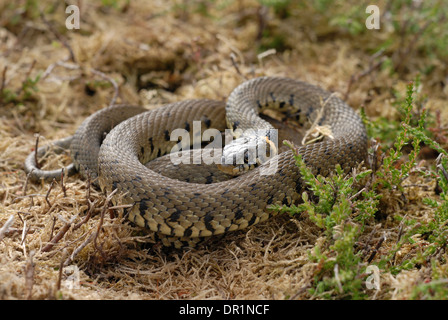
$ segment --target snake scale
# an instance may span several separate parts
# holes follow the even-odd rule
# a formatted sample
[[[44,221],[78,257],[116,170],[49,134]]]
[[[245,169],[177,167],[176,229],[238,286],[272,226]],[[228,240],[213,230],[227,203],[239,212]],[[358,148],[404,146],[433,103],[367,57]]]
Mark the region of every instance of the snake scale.
[[[136,106],[118,105],[103,109],[87,118],[73,136],[58,144],[62,147],[70,146],[74,167],[84,176],[89,175],[98,179],[99,187],[108,194],[117,188],[123,203],[133,204],[127,210],[128,218],[137,225],[149,229],[164,245],[179,247],[191,246],[208,237],[246,228],[265,220],[277,212],[267,209],[270,204],[289,205],[299,200],[304,187],[291,150],[280,153],[256,168],[226,181],[216,182],[205,174],[206,183],[192,183],[188,178],[177,180],[176,173],[166,176],[148,168],[143,164],[169,153],[178,141],[170,141],[170,133],[178,127],[190,131],[195,121],[201,121],[201,131],[212,127],[222,131],[228,127],[234,132],[252,127],[269,129],[270,125],[259,117],[259,113],[267,108],[273,108],[284,113],[290,118],[295,118],[300,124],[309,123],[329,127],[332,135],[319,142],[296,147],[298,152],[315,174],[328,175],[338,163],[347,171],[366,158],[367,150],[367,134],[361,119],[344,101],[319,87],[297,80],[275,77],[259,77],[244,82],[233,91],[226,102],[205,99],[176,102],[148,111]],[[38,170],[35,166],[32,153],[25,162],[25,168],[33,178],[52,179],[57,174]],[[273,164],[277,165],[276,171],[269,175],[260,175],[260,170]],[[37,152],[42,155],[44,149]]]

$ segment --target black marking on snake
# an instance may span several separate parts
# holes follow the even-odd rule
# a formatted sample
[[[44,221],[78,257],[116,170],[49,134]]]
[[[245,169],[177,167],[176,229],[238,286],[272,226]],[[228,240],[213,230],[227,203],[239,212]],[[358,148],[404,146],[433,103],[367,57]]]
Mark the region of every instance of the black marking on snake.
[[[241,209],[237,209],[239,210],[236,210],[234,214],[235,216],[234,215],[235,220],[238,220],[242,218],[243,216],[243,210]]]
[[[274,195],[272,195],[267,199],[266,203],[269,205],[271,205],[273,202]]]
[[[206,229],[212,232],[214,232],[214,229],[210,222],[213,221],[213,215],[212,215],[209,213],[207,213],[204,217],[204,222]]]
[[[200,193],[194,193],[192,194],[196,197],[198,197],[202,194]]]
[[[165,130],[164,133],[164,137],[166,141],[170,141],[170,135],[168,130]]]
[[[187,122],[185,122],[185,127],[184,127],[186,131],[188,131],[189,133],[190,129],[190,124]]]
[[[289,103],[292,107],[294,104],[294,94],[291,94],[289,99]]]
[[[287,196],[286,195],[282,201],[282,204],[285,205],[289,205],[290,203],[290,201],[289,201]]]
[[[152,154],[154,150],[153,137],[150,137],[148,140],[148,141],[150,145],[151,154]]]
[[[208,175],[206,178],[206,180],[205,184],[209,184],[213,183],[213,179],[212,175]]]
[[[182,213],[179,209],[175,209],[177,210],[171,214],[168,219],[170,220],[168,221],[174,222],[178,221],[178,220],[180,217]]]
[[[163,150],[159,149],[158,148],[157,157],[161,157],[162,155],[162,151]]]
[[[190,243],[188,241],[184,241],[180,240],[181,243],[183,248],[185,248],[190,247]]]
[[[286,103],[287,102],[281,101],[279,104],[279,109],[283,109],[285,107]]]
[[[251,219],[248,221],[248,226],[250,226],[254,224],[256,219],[256,215],[252,215]]]
[[[148,209],[149,208],[146,202],[148,201],[144,199],[142,199],[141,201],[140,199],[139,206],[139,211],[141,216],[143,217]],[[146,219],[145,220],[146,222]]]
[[[145,153],[144,147],[142,145],[141,147],[141,150],[140,151],[142,157]]]
[[[273,92],[270,92],[270,96],[275,104],[276,100],[276,99]]]
[[[240,123],[239,121],[235,121],[232,126],[232,129],[235,131]]]
[[[256,102],[259,109],[263,109],[263,107],[260,102],[260,100],[257,100]]]
[[[203,117],[203,121],[206,127],[206,128],[210,128],[211,124],[211,120],[209,119],[204,115]]]
[[[175,232],[175,229],[170,225],[167,226],[171,229],[170,236],[174,236]]]
[[[192,225],[190,226],[189,227],[185,229],[184,234],[185,237],[190,237],[192,233]]]

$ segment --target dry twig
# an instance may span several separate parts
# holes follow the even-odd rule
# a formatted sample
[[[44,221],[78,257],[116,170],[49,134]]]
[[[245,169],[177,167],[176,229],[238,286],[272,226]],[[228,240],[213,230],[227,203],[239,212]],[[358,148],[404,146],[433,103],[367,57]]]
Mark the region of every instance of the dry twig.
[[[55,244],[58,243],[67,232],[70,228],[72,224],[76,217],[76,214],[69,222],[65,223],[65,224],[57,234],[51,240],[41,251],[43,252],[47,252],[51,251]]]
[[[48,190],[46,194],[45,199],[49,207],[51,208],[52,206],[48,198],[51,191],[53,187],[56,182],[56,181],[54,178],[53,181],[52,181]]]
[[[2,95],[3,91],[5,87],[6,79],[7,65],[5,65],[5,66],[2,73],[2,80],[0,86],[0,98]]]
[[[14,220],[14,215],[11,215],[5,223],[0,229],[0,242],[3,239],[6,233],[9,229],[12,224],[13,224]]]
[[[230,55],[230,59],[232,63],[232,64],[239,75],[243,77],[243,78],[247,80],[247,77],[243,74],[242,73],[240,70],[238,65],[236,61],[236,55],[232,52]]]
[[[66,188],[65,184],[64,183],[64,178],[65,168],[63,167],[61,171],[61,176],[60,183],[62,191],[63,191],[64,197],[67,197]]]
[[[76,63],[76,61],[74,53],[70,45],[66,40],[53,26],[46,18],[43,12],[44,11],[40,11],[40,15],[42,20],[46,26],[47,26],[50,31],[63,45],[69,51],[69,55],[70,59],[72,62]]]
[[[35,136],[36,137],[35,146],[34,158],[36,167],[39,169],[41,168],[40,164],[38,160],[38,150],[40,134],[36,133]]]
[[[34,283],[34,277],[35,265],[33,261],[34,251],[31,251],[27,262],[25,268],[25,291],[26,295],[25,296],[28,301],[32,298],[32,291]]]
[[[370,263],[376,255],[379,250],[379,249],[384,241],[386,240],[386,235],[384,234],[379,240],[376,246],[373,250],[372,253],[368,259],[367,262]]]
[[[385,57],[382,57],[379,61],[374,64],[373,65],[370,61],[369,66],[369,68],[357,74],[353,74],[350,78],[344,97],[344,99],[346,102],[348,98],[353,84],[357,82],[362,78],[366,76],[371,73],[377,69],[379,69],[383,63],[386,59]],[[377,56],[375,55],[374,55],[371,60]]]
[[[114,105],[118,97],[119,93],[119,88],[115,80],[110,77],[104,73],[100,71],[96,70],[92,68],[91,71],[95,74],[110,82],[114,88],[114,94],[109,105],[110,106]]]

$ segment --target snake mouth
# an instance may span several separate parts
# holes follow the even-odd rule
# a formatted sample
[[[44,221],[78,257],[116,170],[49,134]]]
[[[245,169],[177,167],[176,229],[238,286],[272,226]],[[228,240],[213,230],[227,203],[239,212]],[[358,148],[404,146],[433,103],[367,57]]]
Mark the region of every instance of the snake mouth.
[[[227,164],[218,164],[217,166],[219,170],[229,175],[236,176],[238,176],[249,171],[254,169],[259,166],[259,163],[255,164],[243,164],[239,165]]]
[[[277,154],[277,148],[274,142],[267,137],[263,137],[266,143],[266,147],[267,154],[257,154],[253,155],[249,149],[242,149],[244,152],[242,158],[241,156],[242,163],[238,163],[238,158],[236,154],[233,154],[231,163],[228,163],[227,159],[224,155],[222,158],[222,163],[217,165],[219,170],[225,173],[233,176],[237,176],[247,172],[256,168],[267,161],[273,156]]]

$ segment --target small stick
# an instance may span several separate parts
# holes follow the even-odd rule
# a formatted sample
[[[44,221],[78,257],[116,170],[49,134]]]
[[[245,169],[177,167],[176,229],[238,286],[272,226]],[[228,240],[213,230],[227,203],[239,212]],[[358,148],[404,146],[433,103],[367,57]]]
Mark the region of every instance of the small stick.
[[[448,173],[445,169],[441,164],[438,164],[437,167],[440,171],[441,170],[442,173],[446,180],[448,180]]]
[[[398,244],[400,241],[403,233],[404,223],[407,217],[407,213],[403,218],[401,222],[400,223],[399,228],[398,235],[396,243]],[[393,265],[395,260],[396,254],[396,252],[394,252],[394,254],[392,258],[392,263]]]
[[[21,214],[29,214],[29,213],[21,211],[18,211],[17,214],[23,225],[24,221],[22,217]]]
[[[380,67],[383,63],[385,61],[385,57],[381,59],[376,63],[372,65],[367,69],[360,73],[356,75],[353,74],[350,78],[344,97],[345,102],[348,99],[351,88],[353,84],[369,74]]]
[[[258,28],[256,38],[255,40],[258,42],[262,39],[264,30],[265,30],[267,23],[267,16],[268,10],[267,6],[263,6],[263,5],[258,8],[257,12]]]
[[[30,75],[32,70],[33,70],[36,63],[36,59],[34,59],[28,71],[27,71],[25,79],[29,78]]]
[[[56,290],[59,291],[61,287],[63,271],[64,266],[65,266],[64,262],[64,258],[69,254],[67,254],[67,250],[66,248],[63,252],[63,258],[60,263],[59,269],[58,278],[56,286]]]
[[[98,245],[96,242],[98,236],[101,230],[105,213],[109,208],[109,203],[113,195],[116,193],[117,189],[116,189],[108,195],[104,204],[102,210],[99,223],[98,222],[98,227],[96,231],[91,233],[89,237],[79,246],[74,250],[70,257],[65,260],[64,265],[67,266],[81,250],[85,247],[91,242],[93,241],[95,249],[99,251],[105,261],[106,257],[104,253],[101,248],[100,249]],[[93,211],[94,206],[92,206],[90,211]]]
[[[91,204],[92,206],[92,201],[90,200],[91,190],[91,176],[90,172],[88,173],[87,174],[87,184],[86,195],[86,199],[88,207],[89,211],[90,209]]]
[[[382,244],[386,239],[386,237],[387,236],[383,235],[378,242],[371,255],[368,259],[367,262],[370,263],[373,259],[378,251]]]
[[[40,134],[36,133],[35,135],[36,139],[35,146],[35,150],[34,154],[35,164],[38,169],[42,168],[41,167],[38,160],[38,154],[37,156],[38,151],[38,147],[39,143]]]
[[[106,260],[106,257],[104,253],[97,243],[97,239],[102,227],[104,219],[104,216],[106,212],[109,208],[109,204],[113,196],[118,190],[119,189],[114,189],[106,198],[106,200],[103,206],[102,211],[100,216],[100,220],[98,224],[98,227],[93,240],[94,246],[100,253],[104,260]]]
[[[56,243],[58,243],[67,232],[70,228],[76,216],[74,216],[69,222],[65,223],[65,224],[52,240],[40,251],[45,252],[49,252],[53,248]]]
[[[87,214],[82,221],[81,221],[74,226],[73,229],[74,230],[78,229],[82,225],[86,223],[91,218],[94,208],[95,210],[95,205],[97,202],[96,200],[90,204],[90,199],[89,202],[89,210]]]
[[[53,221],[51,229],[49,241],[51,241],[53,238],[54,229],[56,221],[56,217],[53,217]]]
[[[61,173],[61,178],[60,183],[62,191],[63,191],[64,197],[67,197],[66,188],[64,182],[64,176],[65,168],[62,168]]]
[[[355,194],[348,199],[351,201],[357,197],[363,192],[366,191],[366,188],[364,187]]]
[[[25,76],[25,78],[24,82],[28,79],[36,63],[36,60],[34,59],[30,67]],[[20,94],[24,87],[24,85],[22,85],[18,90],[16,94]]]
[[[12,214],[7,221],[5,223],[0,229],[0,242],[4,237],[4,236],[12,224],[13,224],[14,220],[14,216]]]
[[[248,78],[243,74],[242,73],[239,68],[235,58],[235,54],[232,52],[230,55],[230,57],[232,64],[239,75],[246,79]]]
[[[25,268],[25,283],[26,295],[26,299],[29,300],[32,298],[32,291],[34,283],[34,277],[35,265],[33,261],[34,251],[31,251],[27,262]]]
[[[107,209],[112,210],[125,208],[129,208],[133,206],[133,204],[125,204],[121,205],[111,206]]]
[[[33,167],[30,172],[27,174],[24,186],[22,192],[24,197],[25,195],[26,197],[27,188],[29,180],[31,175],[35,169]]]
[[[88,212],[87,214],[82,221],[76,224],[73,229],[74,230],[78,229],[81,225],[85,224],[91,217],[95,208],[95,206],[97,202],[97,200],[93,201],[92,202],[90,198],[91,190],[91,177],[90,173],[87,173],[87,180],[86,185],[87,183],[86,190],[86,196],[87,208]]]
[[[92,232],[88,238],[79,246],[75,249],[69,257],[65,260],[63,265],[66,266],[71,263],[76,255],[90,243],[96,235],[96,232]]]
[[[24,221],[24,225],[22,231],[22,237],[20,245],[23,245],[25,241],[26,237],[29,232],[29,231],[31,228],[31,226],[26,227],[26,221]]]
[[[369,251],[370,247],[370,243],[377,229],[377,226],[374,226],[367,240],[363,245],[364,247],[363,251],[363,256]],[[365,252],[366,252],[365,254],[364,253]]]
[[[92,72],[93,73],[105,79],[111,83],[115,90],[114,94],[109,105],[110,106],[114,105],[118,97],[119,92],[119,88],[115,80],[110,77],[104,73],[100,71],[96,70],[92,68],[91,70]]]
[[[51,204],[48,198],[51,191],[54,185],[54,184],[56,181],[54,178],[53,181],[52,181],[45,197],[45,199],[50,208],[51,208],[52,205]]]
[[[0,86],[0,96],[2,96],[4,88],[5,88],[6,78],[6,74],[8,66],[6,64],[5,66],[2,73],[2,80]]]
[[[53,34],[64,46],[69,51],[70,59],[72,62],[76,63],[76,61],[74,53],[71,47],[68,43],[63,37],[51,24],[45,17],[43,11],[40,11],[40,15],[42,20],[44,23]]]

